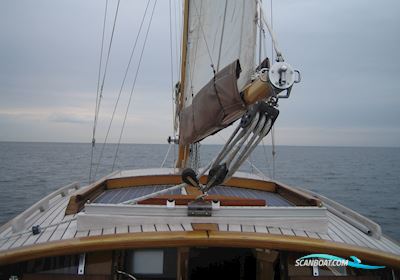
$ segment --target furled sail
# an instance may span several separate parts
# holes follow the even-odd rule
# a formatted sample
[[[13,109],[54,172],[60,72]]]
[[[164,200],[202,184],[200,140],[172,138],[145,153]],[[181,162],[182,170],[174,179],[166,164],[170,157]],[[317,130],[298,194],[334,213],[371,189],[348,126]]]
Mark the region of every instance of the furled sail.
[[[199,112],[199,107],[211,105],[192,101],[197,95],[206,92],[210,96],[210,89],[205,87],[214,87],[215,77],[221,77],[218,73],[228,66],[234,64],[242,70],[239,76],[231,75],[233,80],[238,87],[229,93],[237,95],[250,80],[255,68],[254,63],[256,40],[256,27],[257,5],[256,0],[189,0],[188,5],[188,21],[186,53],[186,60],[182,93],[182,110],[180,118],[180,136],[189,129],[193,129],[193,134],[180,139],[180,144],[189,144],[197,141],[224,127],[241,115],[236,111],[224,121],[215,124],[209,123],[210,115],[207,119],[207,128],[197,131],[193,120],[194,112]],[[215,96],[203,100],[220,102],[222,92],[215,87]],[[239,96],[233,96],[233,99],[236,103]],[[218,111],[208,113],[217,115]],[[192,108],[192,104],[198,108]],[[235,61],[239,60],[240,64]]]

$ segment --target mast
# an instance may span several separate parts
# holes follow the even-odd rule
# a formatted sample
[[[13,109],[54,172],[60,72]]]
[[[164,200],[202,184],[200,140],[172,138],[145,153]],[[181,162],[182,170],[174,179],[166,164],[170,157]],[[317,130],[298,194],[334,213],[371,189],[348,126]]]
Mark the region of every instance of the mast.
[[[178,113],[183,109],[184,101],[185,95],[184,97],[184,92],[186,76],[187,49],[188,34],[189,12],[189,0],[184,0],[184,7],[183,30],[182,48],[181,71],[181,76],[179,94],[179,100],[178,104],[179,108]],[[179,144],[178,154],[178,158],[176,164],[176,168],[180,168],[184,167],[189,155],[189,146]]]

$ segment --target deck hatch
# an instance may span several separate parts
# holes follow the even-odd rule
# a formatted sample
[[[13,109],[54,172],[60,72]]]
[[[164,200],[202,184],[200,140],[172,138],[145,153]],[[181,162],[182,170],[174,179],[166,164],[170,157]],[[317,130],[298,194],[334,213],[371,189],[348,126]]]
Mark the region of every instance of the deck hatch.
[[[209,195],[210,194],[229,196],[244,198],[262,199],[265,200],[268,206],[294,206],[293,204],[278,194],[271,192],[256,190],[243,188],[222,186],[216,186],[209,191]],[[163,190],[172,186],[168,185],[156,185],[152,186],[140,186],[127,188],[113,189],[107,190],[102,193],[99,197],[95,199],[94,203],[112,204],[116,204],[150,194],[157,191]],[[166,194],[180,194],[180,190],[172,190]]]

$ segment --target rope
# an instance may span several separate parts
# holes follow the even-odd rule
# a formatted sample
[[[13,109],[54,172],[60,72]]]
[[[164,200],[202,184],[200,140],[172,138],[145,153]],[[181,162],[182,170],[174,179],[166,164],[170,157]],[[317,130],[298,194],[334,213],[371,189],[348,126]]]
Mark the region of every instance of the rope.
[[[91,183],[92,172],[93,158],[95,143],[95,136],[97,121],[98,102],[99,100],[99,92],[100,80],[102,65],[103,50],[104,44],[105,29],[107,14],[108,4],[108,0],[106,0],[105,3],[105,9],[103,23],[102,35],[101,44],[101,48],[99,60],[98,80],[97,81],[96,100],[94,118],[93,126],[92,139],[91,151],[90,164],[89,179],[89,183]]]
[[[163,168],[167,159],[172,145],[175,145],[173,144],[171,145],[172,142],[171,142],[168,147],[167,153],[166,154],[164,158],[160,167]]]
[[[102,147],[96,167],[94,178],[96,178],[96,177],[101,160],[103,156],[104,150],[109,136],[116,111],[125,83],[130,67],[134,53],[135,52],[138,40],[141,33],[144,21],[147,14],[148,9],[150,2],[150,0],[148,0],[147,3],[143,16],[141,20],[140,26],[133,45],[130,56],[129,61],[126,68],[123,79],[118,95],[108,127],[105,139],[104,140]]]
[[[114,169],[116,160],[118,155],[120,144],[122,137],[129,109],[136,83],[141,64],[145,47],[146,45],[149,32],[154,14],[155,8],[158,0],[155,0],[152,10],[152,11],[148,27],[146,33],[143,46],[141,52],[139,60],[134,79],[129,98],[124,118],[123,123],[120,134],[114,159],[112,167],[112,172]]]

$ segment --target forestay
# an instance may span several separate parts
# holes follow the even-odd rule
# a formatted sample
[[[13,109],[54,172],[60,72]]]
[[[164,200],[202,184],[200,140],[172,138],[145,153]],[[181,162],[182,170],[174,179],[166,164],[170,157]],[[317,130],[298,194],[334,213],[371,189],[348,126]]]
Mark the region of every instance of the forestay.
[[[256,41],[256,25],[257,5],[256,0],[189,0],[189,7],[188,30],[187,61],[184,94],[184,107],[190,106],[193,98],[203,86],[207,84],[214,75],[213,68],[217,72],[239,58],[241,64],[242,72],[238,81],[238,87],[240,91],[249,81],[254,69],[254,61]]]

